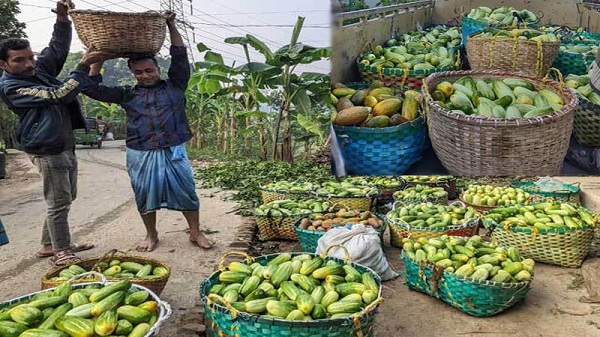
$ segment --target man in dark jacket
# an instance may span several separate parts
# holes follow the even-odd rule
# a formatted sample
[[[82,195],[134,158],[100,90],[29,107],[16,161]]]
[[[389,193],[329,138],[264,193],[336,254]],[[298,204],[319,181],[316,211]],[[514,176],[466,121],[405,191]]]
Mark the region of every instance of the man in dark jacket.
[[[77,194],[77,162],[74,151],[75,147],[73,129],[86,127],[77,96],[81,90],[81,73],[72,73],[63,84],[56,79],[64,64],[70,49],[72,30],[67,14],[68,6],[73,7],[70,0],[57,2],[56,12],[57,18],[51,40],[48,47],[44,49],[36,59],[27,40],[19,39],[8,39],[0,42],[0,67],[4,72],[0,80],[0,97],[9,108],[20,117],[20,126],[17,132],[17,140],[24,151],[29,154],[42,177],[45,200],[47,204],[47,214],[42,233],[42,249],[37,253],[38,257],[52,257],[51,261],[56,265],[62,265],[79,259],[72,252],[94,248],[92,244],[76,244],[71,242],[68,220],[69,209]],[[78,67],[84,67],[101,60],[87,52]]]

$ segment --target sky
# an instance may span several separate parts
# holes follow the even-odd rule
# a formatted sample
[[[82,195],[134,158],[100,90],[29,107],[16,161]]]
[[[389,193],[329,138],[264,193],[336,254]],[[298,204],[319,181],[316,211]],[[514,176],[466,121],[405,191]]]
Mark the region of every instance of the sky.
[[[230,64],[235,60],[237,66],[245,62],[242,46],[230,45],[222,41],[227,37],[253,35],[264,42],[274,51],[280,47],[289,43],[297,16],[306,17],[299,41],[315,47],[329,47],[331,34],[330,24],[331,18],[329,0],[210,0],[182,0],[187,22],[194,27],[194,31],[188,30],[189,39],[194,51],[194,60],[199,62],[202,58],[195,47],[197,43],[202,42],[214,51],[222,54],[226,64]],[[45,47],[50,39],[56,15],[49,10],[56,7],[56,0],[19,0],[21,12],[17,17],[19,21],[27,24],[26,33],[34,51],[39,51]],[[136,0],[132,1],[114,0],[72,0],[77,9],[89,9],[122,12],[142,12],[150,10],[160,10],[161,2],[169,4],[170,0]],[[309,65],[302,65],[297,68],[299,72],[305,71],[326,73],[330,72],[330,61],[325,60]],[[85,47],[74,33],[71,52],[83,51]],[[251,60],[258,62],[265,61],[263,56],[251,49]]]

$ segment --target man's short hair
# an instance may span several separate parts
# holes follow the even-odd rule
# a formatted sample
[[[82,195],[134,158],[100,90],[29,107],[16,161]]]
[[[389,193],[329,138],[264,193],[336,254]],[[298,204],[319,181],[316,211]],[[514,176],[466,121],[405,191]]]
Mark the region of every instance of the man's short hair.
[[[0,60],[7,61],[8,59],[8,52],[11,50],[20,50],[25,49],[30,47],[30,44],[28,40],[19,38],[8,38],[0,41]]]
[[[154,64],[155,64],[157,68],[159,67],[158,62],[155,56],[153,55],[141,55],[133,57],[132,57],[128,59],[128,68],[131,69],[132,63],[135,62],[145,60],[152,60]]]

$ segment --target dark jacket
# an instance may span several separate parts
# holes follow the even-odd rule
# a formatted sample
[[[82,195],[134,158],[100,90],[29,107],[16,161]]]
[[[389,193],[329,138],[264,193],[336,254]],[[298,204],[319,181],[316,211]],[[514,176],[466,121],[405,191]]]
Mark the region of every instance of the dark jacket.
[[[80,92],[81,74],[72,73],[64,83],[56,79],[66,60],[70,47],[72,32],[71,23],[56,23],[49,46],[43,50],[37,59],[35,78],[26,78],[15,76],[5,72],[0,79],[0,97],[9,108],[20,117],[20,126],[17,132],[17,140],[25,152],[38,155],[45,155],[56,154],[65,150],[65,132],[61,132],[62,127],[60,108],[66,109],[71,117],[71,124],[73,129],[86,128],[85,122],[77,96]]]
[[[126,144],[128,148],[143,151],[180,145],[188,141],[192,136],[186,112],[186,100],[185,93],[190,76],[190,66],[188,60],[186,46],[170,46],[171,62],[168,74],[168,79],[161,81],[158,85],[151,87],[132,86],[110,87],[100,85],[101,77],[89,78],[82,83],[82,93],[96,100],[106,102],[120,104],[127,113],[127,137]],[[82,74],[89,73],[84,70]]]

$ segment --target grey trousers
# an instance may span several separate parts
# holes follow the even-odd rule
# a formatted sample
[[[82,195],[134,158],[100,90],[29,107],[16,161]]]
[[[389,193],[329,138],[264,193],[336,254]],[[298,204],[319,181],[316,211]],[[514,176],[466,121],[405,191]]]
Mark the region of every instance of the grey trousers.
[[[41,241],[42,245],[51,245],[53,250],[58,251],[70,248],[71,240],[68,219],[68,215],[72,201],[75,200],[77,193],[77,175],[78,169],[77,160],[72,150],[68,150],[59,154],[53,155],[35,156],[31,156],[32,161],[36,166],[42,177],[44,197],[47,205],[47,213],[42,232],[42,237]]]

